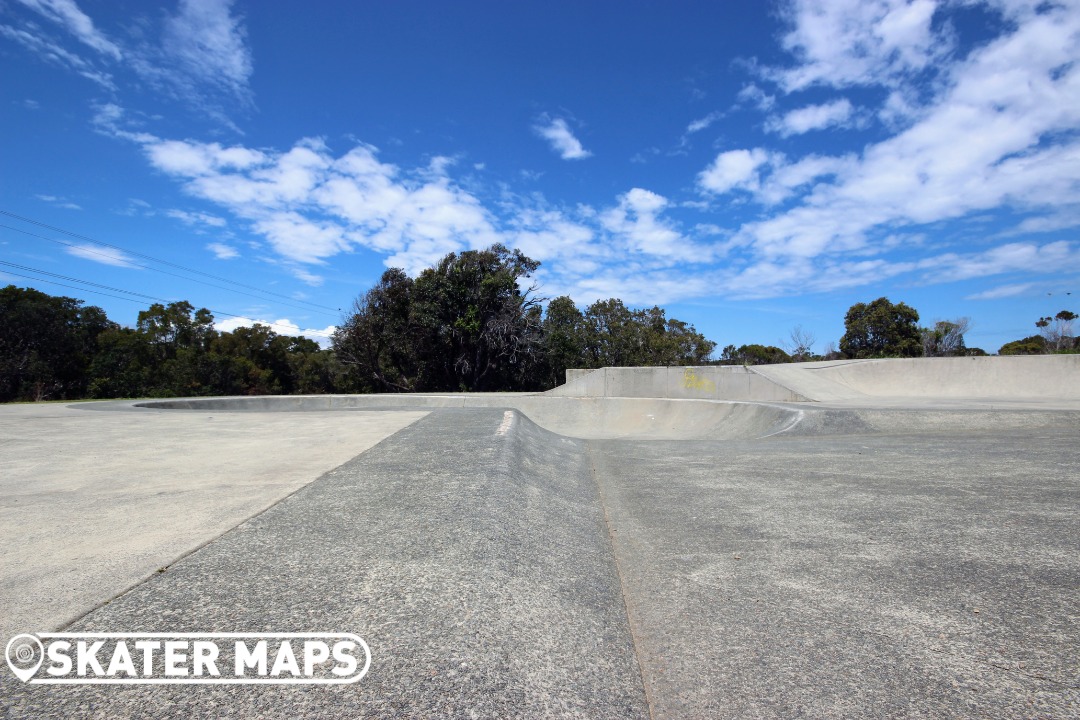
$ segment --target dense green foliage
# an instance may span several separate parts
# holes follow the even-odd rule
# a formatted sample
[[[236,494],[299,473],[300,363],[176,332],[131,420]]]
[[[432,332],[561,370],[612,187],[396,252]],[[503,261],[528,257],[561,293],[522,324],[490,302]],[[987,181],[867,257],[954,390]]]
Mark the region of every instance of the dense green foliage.
[[[0,402],[18,399],[39,400],[53,398],[68,399],[86,396],[89,378],[88,369],[94,359],[99,336],[117,328],[98,307],[83,307],[81,302],[71,298],[51,296],[32,289],[21,289],[11,285],[0,290]]]
[[[347,370],[346,381],[352,390],[363,392],[519,390],[531,386],[540,361],[541,309],[538,300],[519,288],[518,281],[534,272],[539,264],[520,253],[497,245],[485,250],[446,255],[435,267],[424,270],[414,281],[398,268],[386,271],[377,285],[355,303],[353,312],[334,336],[334,348]]]
[[[965,342],[964,336],[970,323],[969,318],[961,318],[955,321],[937,321],[933,328],[921,328],[923,355],[927,357],[940,357],[961,356],[969,354]]]
[[[693,364],[705,363],[715,346],[683,321],[666,318],[663,309],[630,310],[618,299],[598,301],[581,312],[567,296],[550,300],[545,315],[531,287],[522,291],[521,284],[537,269],[539,263],[497,244],[489,249],[451,254],[413,280],[397,269],[386,270],[379,283],[354,304],[353,312],[334,336],[334,349],[345,368],[348,389],[363,392],[525,390],[547,389],[563,382],[566,368]]]
[[[756,344],[726,346],[717,360],[710,359],[716,346],[687,323],[668,317],[662,308],[630,309],[619,299],[598,300],[582,310],[566,295],[551,299],[545,310],[527,282],[540,265],[520,252],[499,246],[448,255],[414,279],[398,268],[385,271],[378,284],[360,297],[333,337],[333,350],[325,350],[308,338],[283,336],[262,324],[226,332],[215,331],[213,314],[184,301],[149,306],[131,329],[109,320],[103,310],[74,299],[11,286],[0,288],[0,402],[17,400],[350,392],[544,390],[562,383],[569,368],[787,363],[821,359],[985,355],[984,350],[965,346],[968,318],[935,322],[932,328],[919,328],[919,314],[908,305],[883,298],[853,305],[847,312],[839,353],[830,345],[823,356],[812,354],[813,336],[796,326],[785,348]],[[1080,352],[1080,341],[1071,334],[1077,314],[1064,310],[1036,321],[1039,334],[1002,345],[1000,355]]]
[[[999,349],[999,355],[1033,355],[1046,354],[1048,351],[1045,339],[1039,335],[1035,335],[1019,340],[1012,341],[1005,344]]]
[[[1007,343],[999,349],[999,355],[1033,355],[1053,353],[1080,353],[1080,338],[1073,336],[1073,324],[1080,316],[1070,310],[1062,310],[1053,316],[1042,317],[1034,323],[1040,334]]]
[[[923,355],[922,338],[918,324],[919,316],[916,310],[901,302],[893,304],[884,296],[867,304],[858,302],[848,310],[845,319],[845,332],[840,341],[840,350],[848,358],[916,357]]]
[[[211,313],[182,301],[166,305],[156,304],[139,313],[136,328],[125,328],[107,319],[103,310],[71,298],[50,296],[35,290],[7,286],[0,293],[0,401],[132,397],[196,396],[201,395],[331,392],[335,388],[337,369],[332,354],[306,338],[280,336],[265,326],[243,327],[231,332],[215,331]]]
[[[793,358],[784,350],[775,346],[766,346],[758,344],[750,344],[737,347],[731,345],[727,346],[722,350],[721,363],[726,364],[758,365],[763,364],[776,364],[792,362]]]

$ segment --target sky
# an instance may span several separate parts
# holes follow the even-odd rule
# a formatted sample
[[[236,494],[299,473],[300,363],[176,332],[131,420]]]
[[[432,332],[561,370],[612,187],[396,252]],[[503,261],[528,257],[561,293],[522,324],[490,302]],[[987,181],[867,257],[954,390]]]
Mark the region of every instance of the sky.
[[[994,352],[1005,342],[1034,334],[1036,319],[1080,304],[1080,0],[845,0],[445,2],[428,1],[283,3],[276,0],[0,0],[0,281],[84,299],[127,326],[152,302],[184,300],[213,311],[222,330],[257,321],[323,342],[388,266],[415,274],[448,253],[503,244],[542,262],[534,281],[538,297],[570,296],[580,306],[615,296],[633,308],[660,305],[719,344],[787,344],[795,327],[814,337],[818,353],[839,340],[848,307],[884,296],[916,308],[923,324],[969,317],[968,344]]]

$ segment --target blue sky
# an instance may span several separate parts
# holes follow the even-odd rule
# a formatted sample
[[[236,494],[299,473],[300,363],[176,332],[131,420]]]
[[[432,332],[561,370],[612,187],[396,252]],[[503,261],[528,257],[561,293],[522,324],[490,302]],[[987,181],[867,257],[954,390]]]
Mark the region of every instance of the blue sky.
[[[1080,5],[1077,0],[862,0],[747,2],[280,2],[69,0],[0,0],[0,211],[0,280],[82,298],[127,325],[156,297],[215,309],[222,329],[254,319],[322,339],[389,265],[417,272],[447,253],[503,242],[540,261],[540,295],[568,294],[580,305],[615,296],[634,306],[661,305],[720,344],[782,344],[796,325],[816,336],[818,352],[839,339],[849,305],[883,296],[915,306],[924,322],[970,316],[968,344],[994,351],[1004,342],[1035,333],[1034,320],[1064,308],[1080,311]]]

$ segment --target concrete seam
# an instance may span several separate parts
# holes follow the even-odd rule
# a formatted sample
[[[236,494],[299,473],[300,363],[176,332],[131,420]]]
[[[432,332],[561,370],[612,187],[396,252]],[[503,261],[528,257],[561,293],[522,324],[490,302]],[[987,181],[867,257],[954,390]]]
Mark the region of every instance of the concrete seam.
[[[422,417],[417,419],[387,436],[375,444],[335,467],[323,473],[247,517],[213,537],[182,553],[154,572],[112,595],[81,614],[59,624],[55,631],[59,632],[68,628],[109,604],[144,584],[170,567],[205,548],[246,523],[264,514],[281,503],[339,469],[412,425]]]
[[[596,485],[603,513],[605,526],[612,549],[612,556],[619,582],[620,594],[622,598],[639,673],[639,677],[645,698],[650,720],[655,720],[653,705],[650,689],[642,659],[642,649],[635,628],[635,618],[628,595],[621,565],[615,545],[615,540],[604,492],[595,466],[593,443],[586,439],[585,446],[589,467],[589,471]]]

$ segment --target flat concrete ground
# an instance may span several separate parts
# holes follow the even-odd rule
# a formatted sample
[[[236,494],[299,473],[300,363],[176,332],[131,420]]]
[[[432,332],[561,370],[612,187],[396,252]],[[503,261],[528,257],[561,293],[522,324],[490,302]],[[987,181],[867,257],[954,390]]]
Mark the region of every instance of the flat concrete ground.
[[[595,463],[608,508],[654,717],[980,717],[1076,717],[1080,715],[1080,462],[1076,426],[1022,431],[772,438],[764,441],[720,444],[704,441],[594,444]]]
[[[56,630],[218,536],[427,413],[423,412],[307,413],[301,423],[287,414],[188,413],[147,410],[114,412],[88,411],[89,404],[67,406],[58,404],[0,406],[0,639],[20,632]]]
[[[297,457],[294,484],[273,491],[283,499],[250,520],[254,504],[225,531],[205,525],[200,547],[68,627],[70,631],[273,632],[353,632],[367,639],[374,659],[368,676],[351,686],[27,686],[0,670],[0,695],[8,717],[188,717],[192,715],[390,717],[890,717],[1057,718],[1080,716],[1080,422],[1076,413],[949,415],[880,411],[867,420],[844,410],[802,435],[798,429],[758,440],[584,440],[556,435],[501,409],[437,409],[421,419],[398,413],[216,413],[181,411],[101,413],[57,408],[34,418],[38,432],[57,442],[86,416],[101,416],[112,434],[84,427],[96,450],[112,471],[90,482],[28,500],[38,482],[25,438],[9,443],[12,407],[0,409],[0,468],[22,467],[21,483],[0,482],[3,542],[0,582],[7,589],[30,555],[88,600],[103,601],[132,584],[62,558],[53,567],[51,530],[70,542],[103,508],[95,487],[151,462],[157,477],[175,476],[218,432],[178,438],[224,418],[234,432],[218,448],[236,446],[251,433],[275,439],[318,436],[377,420],[386,439],[365,452],[342,445],[334,458]],[[5,598],[2,625],[20,632],[56,629],[76,612],[44,614]],[[206,492],[254,481],[219,448],[197,474]],[[138,417],[140,438],[172,437],[176,444],[144,454],[122,435],[126,417]],[[51,525],[18,510],[63,501],[63,522]]]

